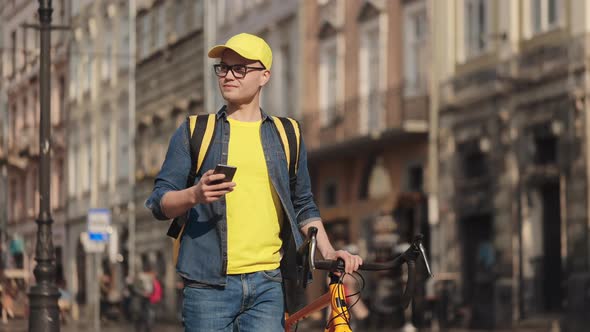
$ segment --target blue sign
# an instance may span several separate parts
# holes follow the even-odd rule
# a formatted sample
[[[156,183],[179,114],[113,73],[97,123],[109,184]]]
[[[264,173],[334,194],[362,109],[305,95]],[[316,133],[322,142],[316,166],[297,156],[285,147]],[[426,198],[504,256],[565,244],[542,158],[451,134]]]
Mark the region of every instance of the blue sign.
[[[107,242],[109,238],[109,234],[111,233],[111,213],[109,209],[90,209],[88,212],[88,233],[90,241],[103,242]]]

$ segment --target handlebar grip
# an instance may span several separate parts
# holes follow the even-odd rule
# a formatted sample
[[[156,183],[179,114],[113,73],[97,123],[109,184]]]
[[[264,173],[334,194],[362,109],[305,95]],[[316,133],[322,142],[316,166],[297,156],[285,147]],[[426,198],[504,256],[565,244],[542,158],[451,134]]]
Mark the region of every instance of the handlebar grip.
[[[326,270],[335,272],[336,271],[343,271],[345,266],[344,262],[341,258],[337,260],[317,260],[313,263],[317,269]]]

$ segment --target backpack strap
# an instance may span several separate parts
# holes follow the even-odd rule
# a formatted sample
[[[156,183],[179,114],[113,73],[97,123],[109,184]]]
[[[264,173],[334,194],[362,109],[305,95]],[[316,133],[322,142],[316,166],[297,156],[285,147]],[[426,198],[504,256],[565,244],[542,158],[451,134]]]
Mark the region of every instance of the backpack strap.
[[[216,114],[209,114],[207,115],[199,115],[187,117],[189,135],[189,139],[191,162],[191,168],[187,177],[186,189],[193,185],[199,171],[201,170],[202,164],[210,148],[211,142],[215,134],[216,120]],[[189,211],[186,214],[174,219],[169,228],[167,235],[173,237],[173,262],[176,267],[182,236],[186,227]]]
[[[208,114],[210,115],[190,116],[186,119],[189,123],[191,165],[191,169],[187,178],[186,188],[187,188],[193,185],[197,175],[201,168],[206,155],[209,151],[210,145],[213,138],[214,137],[216,114]]]
[[[201,168],[203,161],[209,150],[213,136],[214,138],[216,114],[209,114],[207,115],[195,115],[187,117],[187,124],[188,134],[190,138],[189,142],[190,148],[189,148],[191,159],[191,168],[187,177],[187,182],[185,187],[187,188],[193,185],[197,175]],[[173,238],[177,239],[182,232],[186,221],[186,215],[174,218],[168,230],[167,235]]]
[[[290,184],[290,188],[292,193],[294,192],[297,176],[300,146],[301,141],[299,124],[296,120],[286,117],[279,117],[273,116],[273,121],[281,139],[281,143],[285,152],[286,159],[289,172]]]

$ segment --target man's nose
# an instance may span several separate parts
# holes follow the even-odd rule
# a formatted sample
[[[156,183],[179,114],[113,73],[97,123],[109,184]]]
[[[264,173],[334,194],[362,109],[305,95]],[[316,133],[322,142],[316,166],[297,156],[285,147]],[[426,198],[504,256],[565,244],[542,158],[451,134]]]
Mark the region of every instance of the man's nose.
[[[225,77],[226,81],[228,79],[235,80],[236,78],[233,71],[234,70],[228,69],[228,71]],[[228,76],[232,75],[231,76],[231,77]]]

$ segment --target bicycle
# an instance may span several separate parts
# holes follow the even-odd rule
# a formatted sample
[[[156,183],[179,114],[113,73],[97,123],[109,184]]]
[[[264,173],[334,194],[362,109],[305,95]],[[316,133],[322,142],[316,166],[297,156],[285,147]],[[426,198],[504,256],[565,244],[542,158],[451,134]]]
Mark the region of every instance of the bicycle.
[[[310,303],[286,318],[285,325],[285,332],[292,332],[292,328],[301,320],[315,312],[331,306],[330,314],[324,332],[351,332],[349,308],[345,298],[359,294],[346,295],[343,280],[345,274],[343,260],[315,260],[317,240],[317,228],[311,227],[308,232],[308,237],[297,253],[300,263],[303,267],[303,275],[305,276],[311,271],[317,269],[329,271],[330,283],[328,291]],[[422,235],[417,235],[407,250],[390,261],[381,263],[373,262],[363,262],[358,270],[373,271],[390,270],[401,266],[406,262],[408,276],[406,285],[401,300],[403,308],[407,308],[413,296],[416,280],[415,268],[417,259],[422,255],[427,272],[428,278],[433,276],[422,243]]]

